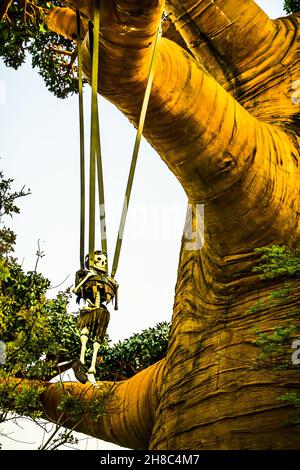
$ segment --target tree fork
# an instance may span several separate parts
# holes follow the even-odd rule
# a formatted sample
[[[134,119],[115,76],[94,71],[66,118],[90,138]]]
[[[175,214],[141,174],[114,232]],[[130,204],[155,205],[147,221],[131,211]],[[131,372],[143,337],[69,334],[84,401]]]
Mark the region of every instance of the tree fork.
[[[297,389],[297,373],[291,372],[256,370],[254,366],[258,352],[255,343],[254,326],[265,332],[285,321],[287,310],[279,308],[271,314],[266,310],[252,316],[246,311],[256,300],[267,298],[276,284],[264,284],[252,270],[259,260],[254,248],[275,244],[298,247],[300,239],[299,207],[299,100],[293,99],[294,86],[299,77],[299,14],[271,22],[252,0],[241,2],[230,0],[212,2],[191,0],[180,2],[174,0],[167,3],[176,24],[176,42],[163,37],[159,43],[157,66],[145,127],[145,136],[180,182],[191,203],[205,203],[205,243],[201,250],[189,251],[183,238],[178,274],[170,341],[165,363],[164,377],[153,382],[147,374],[147,391],[152,383],[155,400],[147,402],[151,410],[144,415],[139,404],[140,395],[146,397],[134,384],[141,383],[139,374],[126,383],[116,384],[116,398],[120,390],[122,424],[120,419],[113,420],[119,439],[112,429],[101,431],[98,436],[129,447],[146,448],[153,425],[150,447],[154,449],[222,449],[299,448],[299,436],[293,427],[286,425],[285,416],[289,408],[276,400],[277,396]],[[138,118],[148,72],[153,40],[165,3],[152,0],[102,2],[99,66],[100,70],[99,92],[113,103],[136,125]],[[91,75],[89,42],[87,36],[84,42],[85,73],[88,79]],[[130,387],[137,403],[127,405],[133,412],[129,417],[124,408],[126,387]],[[83,2],[67,1],[72,8],[84,7]],[[292,302],[296,309],[299,304],[299,289]],[[85,431],[94,434],[96,427],[87,424]],[[51,409],[54,414],[58,402],[55,398]],[[180,37],[185,38],[186,48],[180,46]],[[103,422],[115,419],[113,414]]]

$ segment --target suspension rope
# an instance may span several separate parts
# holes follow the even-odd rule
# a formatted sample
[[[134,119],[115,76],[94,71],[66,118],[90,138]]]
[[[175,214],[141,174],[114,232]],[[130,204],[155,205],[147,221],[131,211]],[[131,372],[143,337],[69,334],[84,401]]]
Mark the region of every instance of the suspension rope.
[[[97,92],[93,94],[93,85],[98,82],[98,73],[97,76],[97,81],[95,76],[92,85],[91,134],[90,163],[90,208],[89,225],[89,254],[91,245],[94,252],[95,234],[95,196],[95,171],[97,163],[97,173],[100,219],[102,252],[107,253],[106,226],[104,189],[100,136]],[[84,126],[83,103],[82,54],[82,49],[80,15],[78,9],[76,13],[77,21],[77,38],[78,60],[78,80],[79,102],[80,140],[80,184],[81,188],[80,219],[80,264],[82,270],[84,267],[85,227],[85,165],[84,142]],[[89,24],[89,30],[90,48],[92,52],[92,57],[91,64],[93,70],[98,69],[98,56],[95,66],[94,43],[99,47],[99,33],[97,41],[96,34],[96,29],[90,21]],[[95,2],[95,17],[97,9],[99,13],[100,1],[98,5]],[[93,260],[93,253],[90,258]],[[100,23],[100,15],[98,20]]]
[[[96,139],[96,150],[95,148],[96,156],[97,173],[98,191],[98,198],[100,222],[101,240],[101,246],[102,252],[106,254],[107,260],[107,268],[108,266],[108,254],[106,232],[106,221],[105,204],[104,187],[104,183],[102,161],[102,157],[100,135],[99,121],[98,100],[98,95],[97,97],[97,105],[95,114],[91,119],[96,121],[96,130],[97,134]],[[88,24],[88,28],[90,47],[91,52],[94,50],[94,29],[93,24],[90,20]],[[91,66],[93,67],[92,59]],[[92,57],[93,59],[93,52],[92,53]],[[97,66],[98,68],[98,61]]]
[[[107,260],[107,268],[108,266],[108,251],[107,247],[106,226],[105,201],[104,192],[104,184],[102,163],[102,159],[100,139],[99,119],[98,106],[95,118],[97,123],[97,143],[96,152],[97,174],[98,187],[99,207],[100,222],[101,238],[101,244],[102,252],[106,254]]]
[[[98,107],[97,93],[98,85],[98,65],[99,43],[100,15],[100,0],[95,0],[94,9],[94,28],[93,47],[92,70],[92,88],[91,111],[91,124],[90,147],[90,163],[89,190],[90,188],[89,201],[89,269],[93,268],[94,264],[95,246],[95,211],[96,183],[95,178],[97,138],[99,134],[97,131],[97,121],[95,118]]]
[[[84,132],[84,121],[83,100],[82,57],[81,25],[80,13],[77,9],[76,13],[77,27],[77,39],[78,61],[78,84],[79,106],[79,117],[80,139],[80,265],[81,269],[84,269],[85,245],[85,155]]]
[[[99,122],[98,103],[97,91],[98,87],[98,67],[99,45],[100,19],[100,0],[94,0],[94,25],[89,21],[89,27],[90,49],[92,52],[92,74],[91,119],[90,150],[89,195],[89,269],[93,268],[94,264],[95,242],[95,211],[96,181],[96,168],[97,173],[99,204],[101,235],[101,244],[102,250],[107,256],[106,222],[104,188]],[[111,277],[114,278],[118,267],[129,203],[131,195],[134,177],[145,121],[154,75],[154,71],[157,55],[157,44],[162,33],[160,26],[156,32],[146,86],[132,156],[125,194],[112,266]],[[83,112],[82,69],[82,44],[80,34],[80,14],[77,10],[77,36],[78,58],[78,73],[80,136],[80,173],[81,189],[80,220],[80,262],[82,269],[84,265],[84,247],[85,241],[84,237],[85,221],[85,181],[84,158],[84,135]]]
[[[114,278],[117,270],[119,261],[122,244],[128,209],[132,188],[139,151],[141,139],[144,127],[145,120],[150,96],[154,74],[154,70],[158,49],[157,47],[158,41],[161,35],[161,30],[160,26],[157,30],[154,43],[146,87],[141,110],[136,136],[132,157],[130,169],[127,183],[121,216],[113,261],[111,277]]]

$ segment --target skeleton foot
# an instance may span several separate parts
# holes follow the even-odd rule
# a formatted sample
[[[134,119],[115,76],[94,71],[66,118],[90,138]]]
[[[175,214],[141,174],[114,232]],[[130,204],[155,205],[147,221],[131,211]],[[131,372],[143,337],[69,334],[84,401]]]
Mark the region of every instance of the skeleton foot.
[[[99,388],[99,386],[96,381],[94,373],[88,373],[87,376],[88,380],[95,388]]]
[[[79,382],[83,383],[83,384],[87,382],[87,371],[85,365],[79,360],[72,365],[72,367],[73,371],[76,378]]]

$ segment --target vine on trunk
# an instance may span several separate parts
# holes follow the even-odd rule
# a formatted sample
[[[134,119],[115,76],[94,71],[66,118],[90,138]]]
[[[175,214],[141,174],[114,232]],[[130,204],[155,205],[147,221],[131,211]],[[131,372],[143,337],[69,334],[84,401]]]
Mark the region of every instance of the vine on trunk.
[[[261,273],[260,278],[264,281],[271,281],[275,279],[282,279],[282,287],[273,291],[266,300],[258,300],[253,306],[248,309],[248,313],[257,313],[262,312],[266,309],[282,308],[286,308],[295,294],[295,290],[297,287],[297,281],[300,277],[300,256],[298,250],[292,250],[282,246],[273,245],[272,247],[261,248],[256,251],[262,254],[260,265],[252,270]],[[300,369],[299,361],[293,361],[294,346],[300,338],[300,312],[299,308],[288,309],[286,315],[287,321],[283,324],[273,327],[271,332],[262,332],[255,330],[257,337],[255,344],[261,353],[257,356],[256,366],[276,370],[285,370]],[[283,402],[291,404],[296,408],[300,408],[300,393],[292,392],[277,397],[277,400]],[[289,421],[292,424],[300,424],[300,412],[292,415]]]

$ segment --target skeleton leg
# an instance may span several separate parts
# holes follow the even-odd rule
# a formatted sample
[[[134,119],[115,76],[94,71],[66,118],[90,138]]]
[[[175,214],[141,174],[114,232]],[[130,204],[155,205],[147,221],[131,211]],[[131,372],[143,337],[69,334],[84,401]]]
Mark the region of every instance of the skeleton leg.
[[[75,376],[78,381],[82,383],[86,383],[87,379],[87,374],[85,366],[85,360],[86,346],[87,344],[89,331],[87,327],[84,327],[81,332],[81,348],[80,359],[73,364],[72,368],[74,372]]]
[[[93,385],[97,385],[96,382],[94,373],[95,374],[96,372],[96,365],[97,355],[100,347],[100,343],[96,341],[95,340],[93,347],[93,355],[91,365],[88,371],[88,379]]]
[[[87,327],[84,327],[81,332],[81,338],[80,336],[81,343],[80,363],[85,364],[85,360],[86,346],[87,344],[89,331]]]

